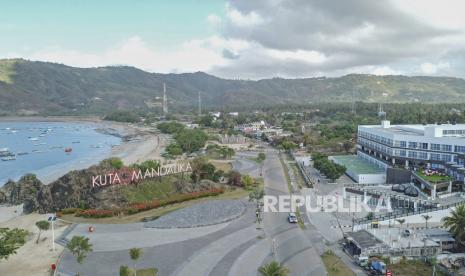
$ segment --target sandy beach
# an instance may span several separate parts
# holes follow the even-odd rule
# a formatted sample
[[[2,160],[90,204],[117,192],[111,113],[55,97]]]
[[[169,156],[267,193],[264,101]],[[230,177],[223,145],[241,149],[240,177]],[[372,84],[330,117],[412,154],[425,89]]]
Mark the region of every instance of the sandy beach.
[[[126,165],[152,159],[164,160],[160,155],[166,143],[166,139],[164,136],[154,132],[154,128],[139,126],[132,124],[108,121],[101,120],[99,117],[88,117],[0,117],[0,122],[61,122],[84,123],[90,123],[95,124],[98,131],[104,133],[117,136],[122,138],[121,144],[115,146],[104,156],[100,156],[99,160],[80,162],[74,162],[69,164],[57,165],[50,168],[46,168],[40,172],[39,178],[43,183],[48,184],[54,181],[68,172],[72,170],[84,169],[92,165],[97,164],[100,160],[111,157],[120,157]]]
[[[37,221],[47,219],[48,215],[35,213],[26,215],[22,215],[22,205],[14,206],[0,206],[0,227],[7,227],[12,228],[16,227],[25,229],[31,232],[26,244],[18,250],[18,253],[10,257],[7,262],[0,262],[0,275],[50,275],[50,265],[56,261],[63,250],[62,246],[56,244],[56,251],[52,251],[51,241],[52,235],[50,230],[42,233],[40,242],[36,244],[38,230],[35,224]],[[96,117],[0,117],[0,121],[5,122],[62,122],[91,123],[96,124],[99,131],[122,138],[121,144],[114,146],[108,154],[103,158],[114,157],[120,157],[126,165],[151,159],[158,159],[164,161],[160,155],[166,143],[166,136],[155,133],[153,128],[138,126],[132,124],[104,121]],[[40,177],[41,182],[48,184],[52,182],[68,172],[72,170],[83,169],[99,162],[99,159],[94,162],[67,164],[49,169],[45,175]],[[55,226],[55,237],[57,237],[66,229],[67,224],[62,222],[57,222]]]
[[[52,251],[52,230],[44,231],[41,235],[38,244],[36,241],[38,234],[38,229],[35,225],[36,221],[47,220],[48,215],[35,213],[26,215],[20,215],[20,212],[13,214],[10,213],[15,209],[17,209],[21,206],[0,206],[0,227],[15,228],[15,227],[28,230],[30,234],[25,245],[20,248],[17,253],[9,257],[7,261],[2,260],[0,263],[0,275],[13,275],[17,276],[32,275],[37,275],[42,276],[51,275],[51,264],[55,263],[64,249],[61,245],[55,244],[55,251]],[[58,221],[55,224],[55,238],[59,237],[69,224]],[[3,214],[8,214],[9,219]]]

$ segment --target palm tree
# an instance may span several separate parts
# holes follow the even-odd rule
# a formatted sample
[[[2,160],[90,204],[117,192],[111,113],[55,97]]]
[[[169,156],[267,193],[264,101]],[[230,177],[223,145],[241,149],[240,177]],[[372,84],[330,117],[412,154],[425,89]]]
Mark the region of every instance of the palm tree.
[[[425,228],[428,228],[428,220],[432,218],[433,217],[427,214],[424,215],[422,215],[422,216],[425,221]]]
[[[92,246],[89,242],[89,238],[82,236],[73,236],[73,237],[70,241],[66,246],[68,250],[70,250],[73,255],[75,255],[79,264],[82,264],[87,254],[87,253],[92,251]]]
[[[290,271],[289,270],[287,267],[283,266],[276,261],[273,261],[260,267],[258,270],[262,276],[288,276]]]
[[[37,221],[36,224],[37,228],[38,226],[39,232],[38,236],[36,242],[37,243],[38,243],[40,239],[41,232],[44,231],[48,230],[50,227],[50,222],[46,221],[47,220],[43,220],[41,221]]]
[[[136,265],[137,260],[139,259],[142,254],[142,250],[139,248],[131,248],[129,252],[130,257],[134,262],[134,275],[137,276],[137,272]]]
[[[451,212],[450,216],[444,217],[442,220],[444,224],[455,237],[455,238],[459,243],[464,244],[465,240],[465,205],[463,204],[458,206],[457,206],[455,210],[451,211]]]

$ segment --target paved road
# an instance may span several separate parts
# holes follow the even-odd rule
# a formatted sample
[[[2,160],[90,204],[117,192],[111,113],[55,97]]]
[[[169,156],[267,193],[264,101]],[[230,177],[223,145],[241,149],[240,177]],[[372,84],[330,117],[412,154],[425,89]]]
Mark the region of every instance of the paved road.
[[[276,247],[276,258],[283,264],[289,267],[291,271],[291,275],[297,275],[301,276],[306,275],[326,275],[325,267],[316,248],[312,242],[300,228],[295,224],[289,224],[286,219],[287,213],[273,213],[269,212],[264,214],[264,227],[268,237],[272,239]],[[289,192],[282,165],[276,152],[272,150],[266,152],[267,155],[264,166],[265,191],[267,195],[289,195]]]
[[[64,253],[58,265],[58,271],[64,275],[74,275],[78,272],[81,276],[94,275],[118,275],[120,265],[132,265],[128,252],[130,247],[141,247],[144,251],[138,263],[139,268],[157,267],[160,275],[182,276],[257,275],[257,268],[275,258],[291,269],[291,275],[327,275],[320,257],[322,239],[308,221],[308,229],[303,231],[296,225],[289,224],[286,220],[287,213],[265,213],[264,218],[264,230],[257,230],[255,223],[255,206],[249,202],[244,215],[233,221],[213,226],[179,229],[147,229],[141,224],[115,225],[98,225],[95,233],[91,234],[91,240],[94,245],[94,252],[89,253],[83,265],[77,263],[74,256],[68,252]],[[264,168],[265,185],[267,194],[282,195],[289,194],[282,166],[276,152],[267,152]],[[256,156],[256,152],[238,156],[237,170],[258,175],[260,165],[246,158]],[[77,226],[70,235],[86,235],[87,224]],[[277,249],[276,256],[271,256],[272,246]]]

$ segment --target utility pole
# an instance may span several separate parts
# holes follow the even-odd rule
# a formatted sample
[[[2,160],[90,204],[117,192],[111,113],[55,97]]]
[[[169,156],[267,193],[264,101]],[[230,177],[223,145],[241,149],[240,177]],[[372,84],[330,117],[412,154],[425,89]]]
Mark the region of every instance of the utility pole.
[[[163,83],[163,114],[166,118],[166,116],[168,112],[168,107],[166,93],[166,85],[167,84]]]

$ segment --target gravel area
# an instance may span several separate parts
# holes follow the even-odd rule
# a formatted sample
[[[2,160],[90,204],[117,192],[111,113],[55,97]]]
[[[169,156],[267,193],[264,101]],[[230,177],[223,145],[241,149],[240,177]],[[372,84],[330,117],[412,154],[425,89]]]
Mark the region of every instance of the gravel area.
[[[183,228],[198,227],[217,224],[229,221],[239,217],[246,211],[246,203],[241,200],[216,200],[197,204],[193,206],[174,211],[155,220],[147,222],[143,225],[146,227],[155,228]]]

